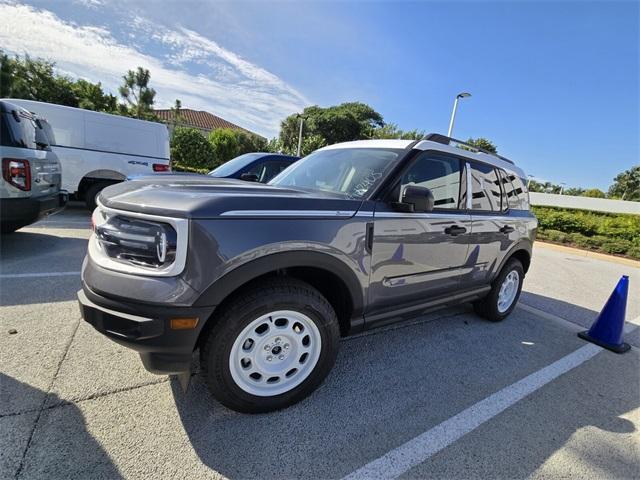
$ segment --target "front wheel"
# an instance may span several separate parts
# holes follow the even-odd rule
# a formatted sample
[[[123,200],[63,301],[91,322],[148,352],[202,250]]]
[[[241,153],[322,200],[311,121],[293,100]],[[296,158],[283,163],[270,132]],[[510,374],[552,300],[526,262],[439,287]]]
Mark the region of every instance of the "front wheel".
[[[339,326],[334,310],[324,297],[313,287],[295,279],[276,279],[257,285],[232,299],[212,321],[216,322],[207,337],[201,350],[201,363],[209,387],[215,397],[224,405],[234,410],[249,413],[267,412],[287,407],[301,400],[315,390],[322,382],[334,364],[339,344]]]
[[[477,314],[491,321],[497,322],[503,320],[512,312],[516,305],[520,295],[524,278],[524,270],[521,262],[516,259],[510,259],[501,271],[492,284],[492,288],[486,297],[474,303],[474,308]]]

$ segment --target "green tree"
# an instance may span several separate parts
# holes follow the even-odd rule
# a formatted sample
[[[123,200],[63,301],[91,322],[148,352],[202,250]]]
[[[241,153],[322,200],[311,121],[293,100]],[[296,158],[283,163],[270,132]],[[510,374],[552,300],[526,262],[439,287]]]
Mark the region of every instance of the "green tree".
[[[208,140],[214,152],[214,166],[217,166],[237,156],[239,147],[238,139],[236,133],[233,129],[224,128],[222,129],[215,129],[209,133]]]
[[[94,110],[115,113],[117,106],[117,100],[115,96],[104,92],[101,83],[95,84],[83,79],[73,80],[68,77],[55,73],[55,63],[41,59],[34,59],[28,56],[11,58],[0,50],[0,97],[20,98]]]
[[[640,165],[637,165],[632,167],[632,168],[621,173],[614,178],[614,182],[610,187],[608,192],[610,197],[624,200],[635,201],[640,201]]]
[[[606,198],[606,194],[602,191],[596,188],[591,188],[586,190],[585,190],[582,195],[582,196],[596,198]]]
[[[182,122],[182,105],[181,100],[177,99],[176,98],[174,106],[171,108],[172,116],[172,123],[171,121],[174,131]]]
[[[97,111],[112,113],[117,112],[117,98],[113,95],[104,93],[100,82],[96,84],[90,82],[83,79],[78,79],[72,86],[72,90],[77,99],[78,103],[77,106],[80,108]]]
[[[361,139],[372,138],[376,129],[385,126],[382,116],[368,105],[358,102],[351,102],[325,108],[317,106],[306,107],[302,113],[304,120],[303,137],[320,136],[326,145],[342,142]],[[282,121],[279,139],[281,143],[283,151],[293,154],[297,149],[299,130],[300,114],[293,114]]]
[[[571,187],[564,190],[563,194],[570,196],[581,196],[585,193],[585,189],[578,187]]]
[[[201,171],[209,171],[215,166],[215,154],[212,146],[198,129],[179,127],[174,130],[171,140],[171,158],[173,165],[176,170]]]
[[[416,140],[423,138],[425,136],[425,132],[414,129],[412,130],[405,131],[401,129],[394,123],[387,123],[382,126],[374,129],[370,138],[381,139],[393,139]]]
[[[237,148],[236,155],[252,152],[263,152],[267,150],[267,140],[257,135],[241,130],[234,130],[238,147]]]
[[[498,152],[497,146],[494,143],[487,139],[482,137],[475,138],[477,139],[469,138],[467,141],[467,143],[478,148],[497,154]]]
[[[275,153],[282,153],[283,151],[283,147],[279,139],[275,137],[268,141],[266,146],[265,149],[266,152]]]
[[[121,105],[121,113],[140,119],[155,119],[155,115],[153,111],[153,106],[156,93],[154,89],[149,86],[151,76],[149,70],[139,67],[135,71],[130,70],[123,76],[124,84],[119,88],[119,92],[125,103]]]

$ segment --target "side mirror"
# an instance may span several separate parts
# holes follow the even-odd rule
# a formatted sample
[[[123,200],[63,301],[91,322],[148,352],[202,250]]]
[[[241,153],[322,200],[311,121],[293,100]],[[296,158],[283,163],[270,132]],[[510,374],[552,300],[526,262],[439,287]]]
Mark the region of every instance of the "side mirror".
[[[434,206],[434,196],[429,188],[413,185],[407,185],[403,190],[401,196],[401,201],[393,205],[401,211],[410,212],[429,212],[433,210]]]
[[[240,177],[241,180],[253,182],[257,182],[259,181],[259,177],[256,174],[252,173],[242,173]]]

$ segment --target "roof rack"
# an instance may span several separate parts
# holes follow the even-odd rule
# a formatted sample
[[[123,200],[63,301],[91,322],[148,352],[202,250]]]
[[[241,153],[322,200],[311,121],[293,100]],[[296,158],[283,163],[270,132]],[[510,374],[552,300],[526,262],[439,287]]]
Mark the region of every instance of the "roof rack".
[[[514,162],[502,156],[497,154],[460,140],[456,139],[440,134],[435,133],[431,133],[424,136],[421,140],[426,140],[447,145],[451,145],[452,143],[460,145],[463,145],[472,151],[481,152],[498,158],[511,164],[514,164]]]

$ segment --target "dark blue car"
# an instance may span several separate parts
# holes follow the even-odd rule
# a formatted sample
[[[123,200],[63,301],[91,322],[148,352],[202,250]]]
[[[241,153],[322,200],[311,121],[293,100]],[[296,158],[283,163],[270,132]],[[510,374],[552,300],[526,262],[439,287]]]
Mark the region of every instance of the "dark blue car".
[[[247,153],[234,158],[214,169],[207,175],[220,178],[232,178],[263,183],[266,183],[286,168],[298,160],[299,157],[280,154],[258,152],[256,153]]]

